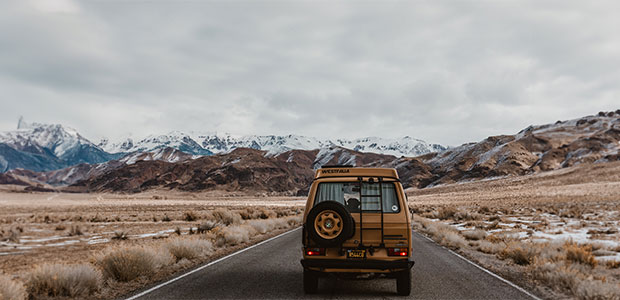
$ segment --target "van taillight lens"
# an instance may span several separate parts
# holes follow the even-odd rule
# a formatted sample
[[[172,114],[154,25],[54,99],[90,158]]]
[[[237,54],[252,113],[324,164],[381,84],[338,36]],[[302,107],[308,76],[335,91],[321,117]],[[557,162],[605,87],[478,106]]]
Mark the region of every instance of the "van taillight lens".
[[[401,256],[405,257],[408,256],[408,250],[405,248],[387,248],[388,252],[388,256]]]
[[[305,250],[305,254],[309,256],[324,256],[325,254],[325,248],[306,248]]]

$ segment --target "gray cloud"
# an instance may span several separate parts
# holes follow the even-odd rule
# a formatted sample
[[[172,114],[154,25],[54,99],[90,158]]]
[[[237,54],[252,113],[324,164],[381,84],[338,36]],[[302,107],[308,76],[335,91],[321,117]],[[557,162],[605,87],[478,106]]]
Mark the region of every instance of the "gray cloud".
[[[239,134],[300,134],[323,137],[398,136],[408,135],[453,146],[497,134],[514,133],[528,125],[549,122],[620,108],[620,37],[615,32],[620,26],[619,6],[614,2],[583,3],[524,1],[369,2],[207,1],[203,2],[153,1],[143,2],[50,0],[46,1],[14,1],[0,11],[0,129],[10,130],[20,114],[33,121],[62,123],[77,128],[88,137],[117,136],[130,132],[136,135],[181,130],[223,131]]]

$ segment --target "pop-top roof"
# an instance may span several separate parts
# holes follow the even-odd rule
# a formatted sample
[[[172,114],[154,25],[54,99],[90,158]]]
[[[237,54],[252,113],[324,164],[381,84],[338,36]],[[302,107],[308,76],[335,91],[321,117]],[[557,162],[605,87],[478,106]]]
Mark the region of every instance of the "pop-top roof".
[[[397,179],[399,178],[396,170],[392,168],[365,168],[343,167],[331,167],[327,168],[318,169],[315,174],[315,179],[329,177],[383,177]]]

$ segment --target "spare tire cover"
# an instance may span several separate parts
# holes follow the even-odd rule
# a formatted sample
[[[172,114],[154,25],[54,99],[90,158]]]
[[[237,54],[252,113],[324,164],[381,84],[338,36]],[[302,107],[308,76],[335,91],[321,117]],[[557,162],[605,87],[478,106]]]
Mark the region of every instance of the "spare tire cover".
[[[307,216],[305,226],[309,238],[315,242],[318,246],[325,247],[335,247],[340,245],[346,240],[352,237],[355,231],[353,218],[343,204],[335,201],[325,201],[318,204],[311,209]]]

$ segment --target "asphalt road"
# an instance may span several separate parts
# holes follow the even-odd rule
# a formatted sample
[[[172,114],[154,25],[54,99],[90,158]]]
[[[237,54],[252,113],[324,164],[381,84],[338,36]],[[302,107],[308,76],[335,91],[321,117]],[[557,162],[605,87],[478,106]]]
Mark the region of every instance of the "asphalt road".
[[[394,279],[354,280],[342,280],[334,278],[321,278],[319,285],[319,292],[315,295],[304,295],[302,287],[302,268],[300,264],[301,230],[297,230],[207,267],[199,271],[145,294],[137,299],[300,299],[304,298],[333,299],[399,299],[408,298],[396,295],[396,283]],[[526,294],[485,272],[418,234],[414,234],[414,258],[416,263],[413,269],[411,298],[420,299],[533,299]]]

